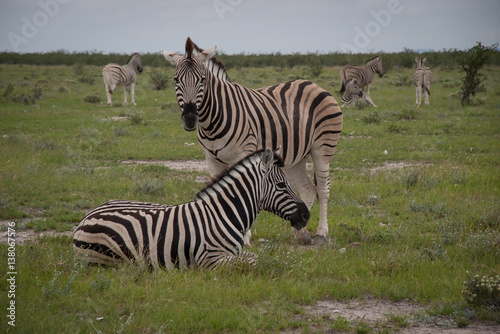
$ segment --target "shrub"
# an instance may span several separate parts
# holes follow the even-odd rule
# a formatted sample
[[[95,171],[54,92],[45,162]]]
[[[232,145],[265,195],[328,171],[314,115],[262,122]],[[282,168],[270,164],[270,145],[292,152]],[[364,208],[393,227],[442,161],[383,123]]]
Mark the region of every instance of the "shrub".
[[[168,85],[169,80],[169,76],[165,73],[158,71],[152,71],[150,75],[154,90],[161,90],[165,89]]]
[[[143,180],[136,183],[134,191],[137,194],[157,195],[163,193],[165,188],[165,184],[162,182],[156,179],[145,179],[147,180]]]
[[[144,114],[143,112],[139,110],[140,111],[134,111],[127,115],[128,119],[130,120],[132,125],[140,125],[144,120]]]
[[[93,93],[93,94],[88,95],[83,98],[83,101],[89,103],[96,104],[101,102],[101,98],[97,93]]]
[[[471,99],[483,86],[482,84],[484,79],[478,72],[490,59],[495,52],[498,46],[498,42],[489,47],[483,46],[479,41],[477,45],[471,48],[467,51],[459,51],[455,50],[457,57],[457,61],[459,65],[465,72],[465,78],[462,79],[463,85],[461,89],[461,93],[462,97],[461,101],[462,105],[470,103]]]
[[[467,278],[464,282],[464,289],[462,294],[468,303],[477,306],[492,306],[498,308],[500,307],[500,274],[495,277],[484,275],[481,278],[478,274],[473,276],[467,271]]]
[[[364,124],[376,124],[380,123],[381,119],[380,114],[378,111],[374,111],[367,115],[363,115],[361,119]],[[356,105],[357,107],[357,104]]]

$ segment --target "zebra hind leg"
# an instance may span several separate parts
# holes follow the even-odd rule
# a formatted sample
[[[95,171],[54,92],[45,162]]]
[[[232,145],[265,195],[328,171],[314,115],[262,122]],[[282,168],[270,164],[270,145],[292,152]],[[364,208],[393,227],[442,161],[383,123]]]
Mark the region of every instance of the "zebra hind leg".
[[[124,100],[123,105],[126,106],[127,106],[128,102],[127,101],[127,96],[128,94],[127,90],[127,86],[124,85],[123,87],[124,91]]]
[[[112,93],[114,89],[114,87],[109,85],[106,83],[105,82],[105,87],[107,99],[107,104],[108,106],[112,106]]]
[[[130,89],[131,99],[133,105],[136,106],[135,99],[135,83],[131,83],[130,85]]]
[[[421,86],[417,86],[416,89],[416,106],[418,107],[420,106],[421,96],[421,90],[422,90]]]

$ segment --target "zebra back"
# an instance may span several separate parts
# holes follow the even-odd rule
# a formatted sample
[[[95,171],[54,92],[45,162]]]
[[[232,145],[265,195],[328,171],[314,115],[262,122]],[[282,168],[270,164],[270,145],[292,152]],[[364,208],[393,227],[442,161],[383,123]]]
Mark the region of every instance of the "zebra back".
[[[416,63],[416,69],[415,73],[413,77],[413,82],[416,87],[420,87],[420,86],[425,89],[428,93],[430,96],[430,86],[432,82],[432,73],[430,67],[425,66],[426,58],[420,58],[416,57],[415,59]]]
[[[349,79],[357,79],[357,83],[359,88],[363,88],[368,85],[372,83],[374,78],[374,74],[377,73],[381,78],[385,73],[382,66],[382,61],[379,56],[375,56],[375,57],[368,59],[363,66],[358,66],[349,64],[342,67],[340,74],[342,87],[341,88],[340,93],[345,93],[345,85]]]
[[[256,258],[242,252],[243,237],[256,218],[260,210],[268,210],[291,222],[294,227],[305,227],[309,218],[309,210],[292,189],[271,150],[267,149],[248,156],[214,181],[198,194],[193,202],[177,205],[170,205],[132,201],[110,201],[101,205],[86,215],[78,226],[74,236],[73,243],[76,254],[81,257],[87,256],[92,263],[111,264],[121,261],[145,263],[155,268],[164,267],[168,269],[192,266],[213,268],[222,263],[234,261],[243,258],[247,261],[253,262]]]
[[[137,78],[137,73],[142,73],[143,69],[140,59],[139,53],[133,53],[129,58],[126,65],[122,66],[113,63],[109,64],[104,67],[102,72],[106,87],[111,94],[115,86],[127,86],[131,84],[136,82]]]

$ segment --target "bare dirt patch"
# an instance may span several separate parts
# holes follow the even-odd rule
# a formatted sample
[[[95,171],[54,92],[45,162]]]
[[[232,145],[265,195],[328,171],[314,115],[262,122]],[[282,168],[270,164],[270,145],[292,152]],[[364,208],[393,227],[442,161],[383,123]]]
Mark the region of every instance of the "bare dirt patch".
[[[158,165],[162,166],[167,167],[174,170],[187,171],[208,172],[205,160],[124,160],[120,162],[126,164],[151,165]]]
[[[33,241],[41,237],[48,236],[52,237],[61,236],[73,236],[76,225],[72,231],[59,231],[51,230],[41,231],[37,231],[31,228],[22,228],[25,222],[14,220],[2,220],[0,223],[0,230],[3,233],[0,233],[0,244],[8,244],[8,234],[3,231],[7,231],[8,225],[12,221],[16,222],[16,226],[13,228],[15,231],[15,235],[13,238],[17,246],[25,243],[29,241]]]
[[[392,302],[388,300],[379,300],[368,298],[360,301],[355,300],[344,302],[329,300],[318,301],[316,305],[306,307],[307,315],[318,318],[329,319],[329,321],[334,321],[340,317],[355,325],[361,322],[368,324],[372,328],[387,328],[397,333],[414,334],[435,334],[439,333],[458,334],[500,333],[500,326],[494,324],[476,323],[472,323],[464,328],[459,328],[451,319],[447,319],[425,316],[425,308],[415,303],[407,301]],[[406,321],[406,326],[399,326],[391,322],[393,317],[398,317]]]

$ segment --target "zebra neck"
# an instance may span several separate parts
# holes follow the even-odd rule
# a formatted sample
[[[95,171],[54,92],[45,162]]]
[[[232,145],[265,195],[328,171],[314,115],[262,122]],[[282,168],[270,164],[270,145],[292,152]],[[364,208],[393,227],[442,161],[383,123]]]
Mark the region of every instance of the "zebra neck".
[[[213,223],[218,224],[222,223],[233,231],[233,236],[241,233],[241,240],[256,219],[260,210],[260,184],[255,184],[255,180],[261,179],[254,174],[252,178],[246,175],[250,170],[239,171],[240,167],[237,166],[224,174],[216,181],[203,190],[197,195],[196,200],[201,201],[206,209],[214,218]]]
[[[215,124],[223,120],[219,117],[221,112],[233,112],[231,107],[228,103],[228,96],[224,96],[232,93],[232,87],[226,87],[235,85],[228,81],[220,79],[214,75],[209,71],[207,71],[206,78],[206,82],[202,104],[199,111],[199,125],[207,131],[211,132],[213,129]],[[223,94],[220,96],[217,94]]]

